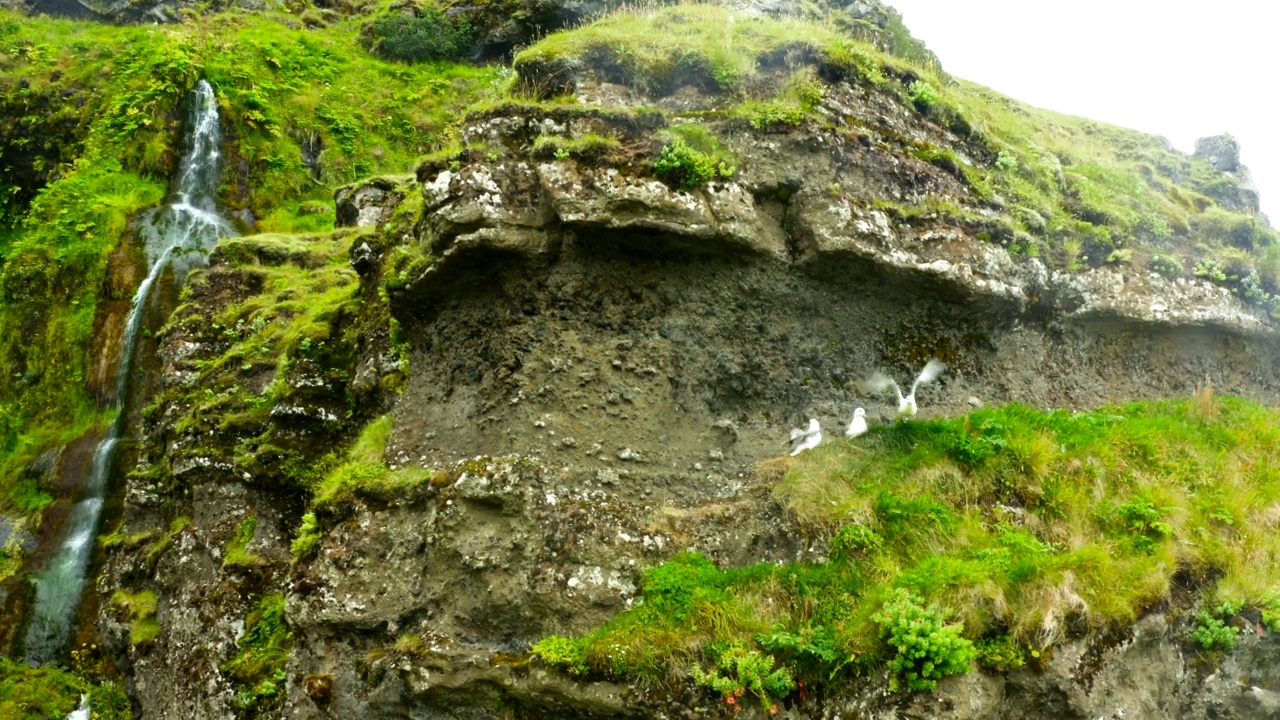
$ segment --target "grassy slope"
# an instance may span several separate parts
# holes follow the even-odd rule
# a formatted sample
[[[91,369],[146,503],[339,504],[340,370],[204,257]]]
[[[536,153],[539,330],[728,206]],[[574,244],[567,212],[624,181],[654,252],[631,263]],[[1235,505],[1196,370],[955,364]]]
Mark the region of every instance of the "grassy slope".
[[[1168,596],[1175,581],[1206,584],[1206,602],[1230,617],[1246,606],[1260,609],[1270,625],[1280,616],[1280,540],[1273,531],[1280,508],[1280,412],[1235,398],[1216,400],[1207,392],[1190,400],[1137,403],[1078,413],[1009,406],[949,420],[880,426],[858,440],[840,440],[771,467],[781,478],[774,491],[805,533],[829,545],[826,562],[719,569],[697,556],[684,555],[645,574],[644,602],[585,638],[550,638],[535,649],[544,659],[575,672],[661,682],[689,667],[726,666],[726,652],[759,654],[768,669],[784,669],[813,687],[899,659],[893,643],[887,642],[883,608],[904,589],[940,609],[978,649],[979,661],[1005,669],[1047,652],[1070,634],[1125,624]]]

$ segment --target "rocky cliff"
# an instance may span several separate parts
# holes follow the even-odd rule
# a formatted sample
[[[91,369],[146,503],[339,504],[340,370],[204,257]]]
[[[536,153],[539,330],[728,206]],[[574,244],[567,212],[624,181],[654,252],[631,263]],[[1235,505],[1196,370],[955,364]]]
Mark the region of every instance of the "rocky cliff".
[[[572,673],[529,648],[548,636],[582,636],[652,599],[643,571],[690,550],[721,566],[821,567],[831,561],[835,524],[814,521],[778,490],[788,429],[814,416],[834,437],[858,404],[883,428],[897,415],[890,399],[859,394],[856,383],[877,368],[906,379],[932,356],[948,363],[942,381],[919,390],[924,420],[1010,403],[1073,410],[1188,393],[1206,378],[1220,391],[1269,403],[1277,394],[1276,279],[1265,250],[1276,244],[1227,140],[1208,141],[1188,158],[1155,138],[1032,110],[851,40],[847,30],[770,17],[702,7],[639,11],[546,39],[515,56],[512,93],[467,112],[451,143],[406,174],[357,182],[336,192],[336,230],[225,239],[155,333],[158,361],[128,460],[96,594],[97,658],[120,667],[141,718],[294,718],[685,717],[765,713],[770,703],[723,702],[679,665],[659,669],[660,683],[597,667]],[[1246,631],[1234,652],[1202,654],[1186,635],[1220,568],[1180,566],[1174,558],[1135,623],[1062,622],[1026,667],[951,677],[933,693],[888,692],[890,670],[870,664],[823,688],[797,689],[772,708],[786,717],[1268,717],[1279,712],[1274,639],[1257,607],[1230,614]],[[1105,149],[1053,150],[1045,137],[1070,130]],[[996,494],[1000,507],[1031,516],[1035,502]],[[683,48],[645,51],[654,37],[678,38]],[[598,9],[566,4],[554,11],[585,16]]]

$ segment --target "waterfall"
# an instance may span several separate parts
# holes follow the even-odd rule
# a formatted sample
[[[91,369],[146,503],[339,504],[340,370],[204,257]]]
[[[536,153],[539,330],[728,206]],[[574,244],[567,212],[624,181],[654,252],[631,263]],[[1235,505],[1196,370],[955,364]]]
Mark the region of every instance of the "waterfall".
[[[99,525],[106,487],[119,441],[127,427],[127,411],[122,407],[128,396],[138,336],[157,281],[169,269],[180,283],[192,268],[205,262],[207,252],[219,238],[232,234],[231,226],[216,212],[216,194],[220,168],[220,132],[216,100],[211,86],[201,79],[188,102],[183,154],[167,204],[144,213],[140,225],[149,271],[134,296],[126,325],[116,387],[116,400],[121,406],[93,456],[89,475],[83,484],[83,494],[68,516],[63,543],[44,569],[34,575],[36,598],[24,644],[26,660],[40,664],[52,660],[67,646]]]

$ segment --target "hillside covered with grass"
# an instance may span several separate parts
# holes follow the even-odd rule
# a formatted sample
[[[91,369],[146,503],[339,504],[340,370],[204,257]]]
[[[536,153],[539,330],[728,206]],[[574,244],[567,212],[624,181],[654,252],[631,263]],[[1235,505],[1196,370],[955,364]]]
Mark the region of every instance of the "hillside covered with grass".
[[[685,671],[732,703],[746,692],[767,706],[798,689],[836,692],[841,678],[891,667],[894,688],[930,689],[945,675],[968,672],[970,661],[1001,671],[1047,659],[1064,639],[1124,626],[1183,591],[1203,590],[1202,605],[1173,607],[1193,627],[1185,641],[1206,651],[1235,647],[1241,610],[1250,609],[1270,631],[1280,631],[1280,543],[1274,530],[1280,510],[1280,413],[1236,397],[1215,399],[1208,388],[1190,399],[1137,403],[1084,412],[1044,411],[1013,405],[946,420],[881,425],[862,438],[834,441],[797,457],[768,463],[761,472],[778,478],[773,492],[813,543],[826,548],[823,562],[719,569],[697,553],[681,555],[644,573],[643,602],[588,636],[547,638],[533,649],[543,660],[579,676],[619,678],[662,684]]]

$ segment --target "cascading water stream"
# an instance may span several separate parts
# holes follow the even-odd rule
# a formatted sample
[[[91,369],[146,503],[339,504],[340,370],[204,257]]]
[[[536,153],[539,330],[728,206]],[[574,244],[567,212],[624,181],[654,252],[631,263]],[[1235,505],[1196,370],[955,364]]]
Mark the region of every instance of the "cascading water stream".
[[[168,268],[180,283],[193,267],[205,261],[207,251],[219,238],[233,234],[230,225],[217,213],[215,200],[220,168],[219,148],[221,140],[216,100],[211,86],[201,79],[188,102],[184,152],[168,204],[145,213],[141,225],[149,271],[134,296],[127,321],[116,386],[116,401],[122,405],[128,396],[138,338],[145,313],[152,300],[154,286]],[[36,599],[24,643],[26,660],[39,664],[53,660],[68,642],[100,521],[106,487],[119,441],[127,427],[127,414],[122,406],[92,457],[90,473],[83,486],[83,495],[68,516],[63,542],[47,566],[35,576]]]

